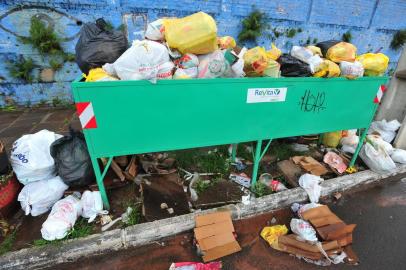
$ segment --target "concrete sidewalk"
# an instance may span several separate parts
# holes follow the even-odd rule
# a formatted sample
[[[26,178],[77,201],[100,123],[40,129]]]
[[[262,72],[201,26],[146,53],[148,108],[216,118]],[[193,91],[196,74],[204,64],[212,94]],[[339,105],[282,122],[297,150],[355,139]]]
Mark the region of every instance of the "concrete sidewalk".
[[[29,109],[21,111],[10,112],[0,111],[0,140],[4,142],[7,150],[9,152],[13,142],[23,135],[26,134],[34,133],[43,129],[47,129],[62,134],[68,133],[70,123],[74,129],[81,129],[81,126],[74,109],[58,108],[39,108],[37,109]]]

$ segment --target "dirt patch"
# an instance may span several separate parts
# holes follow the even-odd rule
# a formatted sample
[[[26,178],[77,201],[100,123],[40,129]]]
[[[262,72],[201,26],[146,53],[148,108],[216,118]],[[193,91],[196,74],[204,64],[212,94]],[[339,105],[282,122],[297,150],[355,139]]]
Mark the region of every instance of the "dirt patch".
[[[217,207],[223,205],[236,203],[241,202],[241,198],[244,193],[239,185],[233,182],[225,180],[221,180],[214,185],[209,187],[203,192],[199,196],[198,200],[194,203],[194,207],[203,209]]]

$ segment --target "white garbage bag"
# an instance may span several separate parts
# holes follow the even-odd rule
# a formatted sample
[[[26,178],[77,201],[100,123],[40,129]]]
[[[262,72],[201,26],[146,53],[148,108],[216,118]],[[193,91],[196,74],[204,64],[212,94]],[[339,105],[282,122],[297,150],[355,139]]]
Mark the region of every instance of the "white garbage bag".
[[[50,210],[53,205],[62,197],[65,191],[68,187],[59,176],[57,176],[48,180],[43,180],[30,183],[24,186],[18,196],[18,200],[20,203],[22,208],[26,215],[38,216]]]
[[[233,72],[232,72],[230,64],[226,58],[224,54],[225,52],[221,50],[217,50],[213,52],[205,55],[199,56],[198,78],[212,78],[229,77],[233,77]]]
[[[113,64],[106,64],[102,67],[108,74],[117,76],[122,80],[149,80],[152,82],[156,82],[159,72],[167,66],[170,61],[168,50],[165,45],[154,41],[146,40],[141,41],[135,40],[130,48],[125,51]]]
[[[50,241],[58,239],[62,239],[67,236],[68,232],[73,228],[77,219],[82,213],[82,206],[79,192],[76,192],[72,195],[70,195],[63,199],[57,202],[52,208],[51,212],[46,220],[43,224],[41,230],[42,237],[46,240]]]
[[[292,56],[308,64],[309,64],[309,59],[313,56],[313,52],[311,50],[304,47],[298,46],[293,46],[290,53],[291,55]]]
[[[164,20],[162,19],[158,19],[148,24],[147,27],[145,34],[145,38],[152,40],[158,40],[156,41],[163,40],[164,40],[164,24],[163,26]]]
[[[290,224],[290,228],[292,232],[299,236],[301,239],[312,242],[317,242],[318,240],[316,234],[316,232],[312,226],[306,221],[300,219],[292,218]]]
[[[392,154],[394,149],[392,145],[389,143],[383,140],[381,136],[377,135],[367,135],[367,139],[369,140],[375,145],[382,148],[386,151],[386,153],[390,155]]]
[[[320,177],[315,175],[309,174],[303,174],[299,179],[299,185],[303,188],[304,188],[308,195],[311,202],[314,203],[318,203],[321,192],[321,186],[318,184],[325,180]]]
[[[344,152],[350,153],[354,154],[357,146],[359,142],[359,136],[356,135],[357,130],[355,129],[351,130],[348,130],[346,136],[341,138],[340,143],[342,146],[341,150]]]
[[[378,173],[384,173],[392,170],[396,168],[395,164],[389,155],[385,150],[384,148],[377,145],[374,145],[374,146],[370,143],[365,143],[365,144],[362,148],[359,154],[361,158],[370,169]]]
[[[339,66],[339,68],[340,66],[341,76],[346,77],[352,79],[359,78],[357,77],[362,77],[364,73],[364,69],[362,64],[359,62],[358,61],[352,62],[341,61]]]
[[[388,122],[384,119],[380,121],[375,121],[371,123],[370,129],[368,130],[368,134],[372,134],[377,133],[381,136],[383,140],[389,143],[391,143],[395,137],[396,135],[396,131],[400,128],[401,124],[396,119],[389,122]]]
[[[198,68],[196,67],[192,67],[194,68],[181,69],[183,68],[178,68],[175,72],[173,76],[173,79],[188,79],[197,78],[198,74]]]
[[[10,160],[14,171],[18,179],[22,184],[26,185],[27,183],[41,180],[50,179],[56,175],[54,163],[54,160],[50,154],[50,145],[56,140],[63,136],[47,130],[42,130],[36,133],[24,135],[16,141],[14,143],[11,152]]]
[[[82,213],[82,217],[87,218],[89,223],[93,221],[99,214],[106,214],[109,212],[105,210],[103,210],[103,204],[101,196],[99,191],[91,191],[85,190],[81,198],[81,201],[83,209]]]
[[[394,149],[393,153],[391,155],[392,160],[395,162],[403,164],[406,164],[406,150],[400,149]]]

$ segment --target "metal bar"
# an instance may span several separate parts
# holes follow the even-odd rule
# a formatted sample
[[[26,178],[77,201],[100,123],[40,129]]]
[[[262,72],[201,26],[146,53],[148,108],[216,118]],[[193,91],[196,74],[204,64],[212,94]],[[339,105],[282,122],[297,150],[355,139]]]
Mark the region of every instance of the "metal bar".
[[[270,139],[261,155],[259,159],[261,160],[267,151],[272,141],[272,139]]]
[[[364,141],[368,131],[368,128],[365,128],[359,140],[359,142],[352,158],[348,167],[351,168],[353,167],[357,158]]]
[[[324,133],[320,133],[319,136],[318,142],[318,146],[320,146],[322,143]]]
[[[253,173],[252,174],[251,189],[256,184],[258,172],[261,152],[262,140],[258,140],[257,142],[255,154],[254,161]]]
[[[238,144],[232,144],[232,162],[235,162],[236,159],[237,147]]]
[[[101,174],[100,166],[99,166],[97,158],[95,158],[91,156],[91,159],[93,166],[96,178],[97,183],[98,185],[99,191],[101,195],[104,207],[104,209],[109,210],[110,208],[109,202],[108,199],[104,185],[103,180],[104,176],[105,176],[113,158],[112,157],[110,158],[109,159],[104,169],[103,174]]]

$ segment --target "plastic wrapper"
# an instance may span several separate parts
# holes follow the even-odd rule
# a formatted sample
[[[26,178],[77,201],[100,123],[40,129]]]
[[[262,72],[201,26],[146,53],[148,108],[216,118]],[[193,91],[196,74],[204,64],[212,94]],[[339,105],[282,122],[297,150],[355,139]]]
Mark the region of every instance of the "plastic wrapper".
[[[323,55],[320,48],[316,46],[310,45],[305,48],[309,50],[314,54],[312,55],[319,55],[321,58]]]
[[[318,203],[320,197],[321,191],[321,186],[318,184],[325,180],[320,177],[315,175],[309,174],[303,174],[299,179],[299,184],[307,193],[311,202],[316,203]]]
[[[319,47],[321,51],[323,56],[326,57],[328,49],[329,49],[333,46],[341,42],[342,41],[334,40],[330,40],[326,41],[320,42],[316,44],[316,47]]]
[[[319,69],[312,75],[315,77],[326,77],[328,78],[332,77],[336,77],[340,76],[341,70],[340,72],[340,67],[335,63],[329,60],[324,59],[323,63],[319,66]]]
[[[389,143],[391,143],[396,136],[396,133],[398,129],[399,129],[401,125],[398,120],[395,119],[391,121],[386,121],[386,119],[384,119],[380,121],[375,121],[371,123],[370,129],[368,130],[368,134],[379,134],[382,138],[384,140]]]
[[[354,130],[348,130],[344,135],[344,131],[343,134],[343,136],[340,141],[340,143],[342,146],[341,150],[345,152],[352,153],[352,154],[355,153],[356,148],[359,142],[359,136],[356,135],[356,129]]]
[[[280,64],[281,75],[284,77],[307,77],[312,75],[309,65],[295,58],[290,55],[284,54],[277,60]]]
[[[308,60],[307,58],[307,62],[309,65],[310,69],[313,74],[323,69],[324,65],[326,65],[324,60],[318,55],[313,55],[315,56],[311,56]]]
[[[157,79],[161,80],[164,79],[172,79],[173,73],[173,71],[175,67],[174,63],[169,61],[170,62],[166,62],[160,65],[159,66],[157,75]]]
[[[232,49],[236,47],[236,42],[234,38],[230,36],[225,36],[223,37],[218,37],[217,41],[220,49]]]
[[[298,206],[296,206],[297,210],[296,212],[299,217],[302,218],[303,213],[310,209],[315,208],[321,206],[321,204],[315,203],[310,203],[302,205],[298,204]],[[292,206],[292,211],[293,209],[293,204]]]
[[[391,155],[392,160],[395,162],[403,164],[406,164],[406,150],[400,149],[394,149]]]
[[[193,262],[180,262],[176,263],[172,263],[170,266],[169,270],[220,270],[222,267],[222,263],[220,262],[211,262],[204,264],[205,263]]]
[[[111,76],[104,70],[101,68],[93,68],[92,70],[91,68],[88,74],[89,75],[85,75],[86,80],[84,81],[88,82],[105,81],[114,81],[118,80],[118,78]]]
[[[10,161],[14,172],[21,183],[25,185],[31,182],[48,179],[56,176],[55,164],[50,152],[50,145],[56,140],[63,136],[47,130],[42,130],[36,133],[24,135],[16,141],[14,143],[11,150]]]
[[[57,202],[52,208],[51,212],[46,220],[42,225],[41,232],[42,237],[46,240],[51,241],[58,239],[62,239],[67,236],[68,232],[73,228],[77,219],[82,213],[82,206],[79,192],[76,192],[72,195],[70,195],[63,199]]]
[[[187,53],[200,54],[205,54],[213,52],[218,48],[217,41],[217,28],[216,23],[211,16],[203,12],[199,12],[186,17],[178,19],[164,19],[165,32],[165,39],[170,47],[178,50],[183,54]]]
[[[188,79],[197,78],[198,74],[198,68],[196,67],[191,67],[193,68],[184,69],[178,68],[175,72],[173,76],[173,79]]]
[[[316,234],[316,232],[312,226],[306,221],[300,219],[292,218],[290,224],[290,228],[292,231],[294,233],[302,239],[311,242],[317,242],[318,240]]]
[[[68,187],[62,180],[59,176],[57,176],[50,179],[33,182],[25,185],[21,191],[18,196],[18,200],[20,203],[22,208],[26,215],[38,216],[50,210],[53,205],[61,198]]]
[[[327,147],[336,148],[338,145],[342,136],[342,131],[334,131],[336,132],[332,132],[324,133],[322,136],[322,143]]]
[[[164,40],[164,19],[158,19],[148,24],[145,34],[145,38],[152,40],[159,41]]]
[[[155,82],[158,77],[159,72],[167,62],[171,62],[167,48],[163,45],[157,42],[148,40],[141,41],[135,40],[130,48],[123,54],[112,64],[107,64],[103,66],[104,70],[112,75],[116,75],[123,80],[141,80],[146,79]]]
[[[391,155],[394,149],[392,145],[384,140],[383,140],[381,136],[377,135],[367,135],[367,140],[368,140],[375,146],[383,149],[390,155]]]
[[[189,53],[182,56],[182,57],[175,60],[174,63],[178,68],[186,69],[196,67],[198,67],[199,63],[199,60],[197,56]]]
[[[290,55],[308,64],[309,64],[309,59],[313,56],[313,52],[310,50],[306,48],[299,46],[293,46],[291,50]]]
[[[267,56],[271,59],[276,61],[282,54],[281,50],[279,49],[272,43],[271,45],[271,49],[267,51]]]
[[[379,173],[386,173],[397,168],[394,162],[384,148],[367,142],[362,148],[359,155],[366,165],[373,171]]]
[[[288,230],[286,226],[284,225],[275,225],[273,226],[268,226],[263,228],[260,234],[262,238],[268,242],[271,247],[275,249],[279,249],[278,244],[278,237],[282,235],[286,235],[288,232]]]
[[[388,67],[389,59],[385,54],[379,53],[376,54],[372,53],[367,53],[357,57],[356,60],[360,62],[363,65],[364,69],[364,76],[382,76],[386,71]]]
[[[337,170],[338,173],[341,174],[347,169],[347,166],[344,161],[342,157],[333,152],[330,152],[326,153],[323,159],[323,163],[324,162],[336,170]]]
[[[274,58],[278,58],[280,54],[280,50],[278,49],[272,44],[273,48],[269,51],[267,51],[262,47],[257,47],[247,50],[243,57],[244,61],[244,71],[248,77],[259,77],[263,76],[268,77],[279,77],[280,65],[276,62]]]
[[[340,62],[344,61],[349,62],[353,62],[355,61],[357,49],[353,44],[345,42],[340,42],[333,46],[328,49],[327,53],[326,58],[334,62],[340,63]]]
[[[225,56],[226,51],[218,50],[210,54],[199,57],[198,78],[213,78],[228,77],[232,77],[232,72],[230,63]]]
[[[105,29],[107,24],[103,19],[99,19],[94,23],[86,23],[81,29],[78,41],[75,48],[76,55],[75,59],[82,72],[86,74],[93,68],[101,67],[106,63],[112,63],[118,59],[128,48],[128,42],[125,34],[121,31],[110,31]]]
[[[350,79],[354,79],[360,77],[362,77],[364,73],[364,69],[361,63],[357,61],[353,62],[354,63],[350,62],[342,61],[339,66],[340,67],[341,75],[342,76]]]
[[[94,221],[97,216],[98,215],[102,214],[106,214],[109,212],[105,210],[103,210],[103,204],[101,196],[99,191],[91,191],[85,190],[81,198],[82,210],[81,216],[85,218],[88,218],[88,222],[90,223]]]
[[[69,135],[63,137],[55,141],[50,147],[50,152],[55,162],[55,167],[58,174],[67,185],[75,187],[88,185],[94,181],[94,172],[84,135],[80,132],[71,130]]]

